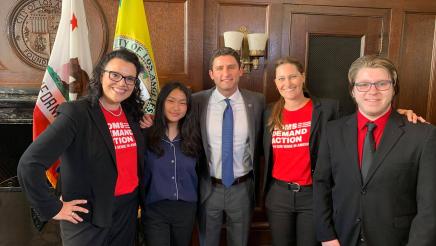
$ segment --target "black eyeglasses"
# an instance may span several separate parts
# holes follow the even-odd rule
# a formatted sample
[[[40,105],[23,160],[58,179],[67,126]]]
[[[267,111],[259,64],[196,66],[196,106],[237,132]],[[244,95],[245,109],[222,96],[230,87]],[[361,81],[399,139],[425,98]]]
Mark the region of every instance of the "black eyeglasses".
[[[393,83],[392,81],[388,80],[380,80],[382,81],[372,82],[354,82],[353,84],[359,92],[368,92],[371,88],[371,86],[374,86],[377,90],[382,91],[384,91],[390,89],[390,88]]]
[[[103,71],[108,73],[109,75],[109,79],[110,79],[115,82],[119,82],[120,80],[124,79],[126,85],[131,86],[136,84],[138,80],[138,78],[133,76],[124,76],[117,72],[113,71],[103,70]]]

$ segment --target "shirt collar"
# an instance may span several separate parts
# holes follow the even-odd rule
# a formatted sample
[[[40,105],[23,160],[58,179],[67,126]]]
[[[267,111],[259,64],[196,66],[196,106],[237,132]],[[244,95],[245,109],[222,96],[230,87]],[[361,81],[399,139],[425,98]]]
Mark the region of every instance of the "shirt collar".
[[[220,93],[217,89],[215,89],[212,94],[211,98],[211,102],[214,103],[218,103],[222,101],[225,101],[223,100],[227,98],[226,97]],[[242,96],[239,90],[239,88],[237,88],[237,89],[229,98],[233,103],[240,102],[240,101],[242,98]]]
[[[386,124],[392,111],[392,108],[390,108],[385,114],[378,118],[374,121],[371,121],[364,116],[358,109],[357,112],[357,117],[358,125],[358,129],[361,130],[367,126],[365,125],[369,122],[374,122],[377,127],[382,126]]]
[[[169,140],[169,139],[165,133],[163,137],[162,140],[169,143],[173,143],[181,140],[181,138],[180,133],[172,140],[174,141]]]

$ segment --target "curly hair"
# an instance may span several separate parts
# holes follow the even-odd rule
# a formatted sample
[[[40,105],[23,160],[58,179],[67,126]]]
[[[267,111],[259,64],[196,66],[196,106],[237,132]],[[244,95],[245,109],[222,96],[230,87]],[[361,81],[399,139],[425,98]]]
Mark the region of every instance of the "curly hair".
[[[179,89],[185,94],[187,101],[187,110],[186,115],[177,123],[181,138],[181,148],[183,153],[189,156],[197,158],[199,157],[201,146],[201,140],[195,115],[192,111],[192,106],[191,91],[186,86],[179,82],[175,81],[167,84],[162,88],[157,99],[156,112],[153,125],[149,128],[147,136],[147,146],[151,151],[159,156],[163,156],[163,150],[160,144],[161,139],[163,138],[168,127],[167,120],[164,112],[165,108],[165,102],[170,93],[174,90]]]
[[[136,78],[142,72],[144,71],[144,68],[135,54],[130,51],[126,49],[119,49],[111,52],[105,55],[98,63],[95,67],[93,71],[92,78],[90,79],[88,93],[87,99],[88,97],[93,105],[98,104],[98,101],[103,94],[102,83],[101,79],[104,72],[106,66],[112,59],[117,58],[121,59],[134,65],[136,69]],[[141,98],[140,81],[138,80],[135,84],[132,94],[128,98],[121,102],[121,104],[126,113],[132,116],[135,121],[139,121],[144,114],[143,109],[145,103]]]

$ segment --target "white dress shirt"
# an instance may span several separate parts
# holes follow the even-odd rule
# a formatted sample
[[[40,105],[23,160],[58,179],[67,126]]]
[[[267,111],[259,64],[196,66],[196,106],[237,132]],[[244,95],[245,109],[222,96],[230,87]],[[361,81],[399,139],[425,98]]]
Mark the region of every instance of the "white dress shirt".
[[[252,170],[252,166],[249,153],[248,119],[244,101],[239,89],[233,95],[229,97],[233,112],[234,125],[233,148],[233,164],[234,176],[235,178],[243,176]],[[210,151],[209,169],[211,177],[222,179],[222,130],[223,116],[226,105],[225,98],[216,88],[210,97],[207,108],[207,131],[208,147]]]

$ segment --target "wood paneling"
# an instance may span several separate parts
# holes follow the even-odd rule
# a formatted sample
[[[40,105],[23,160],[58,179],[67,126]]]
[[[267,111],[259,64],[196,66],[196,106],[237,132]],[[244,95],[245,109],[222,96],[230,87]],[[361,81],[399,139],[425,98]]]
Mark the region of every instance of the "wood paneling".
[[[355,105],[348,92],[348,69],[351,64],[359,55],[368,54],[377,54],[386,55],[388,50],[389,19],[390,11],[385,9],[319,6],[296,5],[289,4],[285,6],[285,15],[289,18],[283,18],[282,54],[298,58],[306,67],[307,77],[307,87],[314,96],[338,99],[345,114],[355,112]],[[316,37],[330,39],[323,47],[310,47],[311,40]],[[353,42],[344,42],[348,38],[360,39],[360,45]],[[311,56],[312,63],[309,63],[309,52]],[[346,44],[350,45],[350,47],[343,46]]]
[[[414,111],[430,120],[431,122],[436,123],[436,118],[435,85],[435,56],[436,52],[435,27],[436,14],[420,13],[406,13],[404,17],[404,24],[402,45],[400,61],[399,78],[400,91],[399,96],[399,106],[405,108],[412,107]]]
[[[260,32],[269,33],[270,6],[266,4],[257,4],[237,3],[230,1],[210,1],[206,1],[205,16],[205,26],[204,35],[205,39],[204,48],[204,54],[203,63],[206,65],[203,71],[204,83],[204,89],[215,86],[208,75],[209,60],[212,52],[216,48],[224,46],[223,36],[223,32],[228,31],[237,31],[242,26],[247,27],[249,33]],[[261,63],[260,68],[242,76],[239,84],[241,88],[246,88],[254,91],[263,92],[266,82],[266,73],[265,64],[267,63],[269,55],[268,52],[269,48],[267,48],[267,58],[261,58]]]
[[[149,29],[153,47],[154,53],[156,57],[156,65],[159,69],[160,74],[181,74],[186,75],[187,73],[185,59],[187,45],[186,44],[187,37],[185,35],[187,28],[186,21],[187,14],[185,10],[186,2],[146,2],[147,16],[149,23]]]
[[[365,41],[365,46],[364,54],[379,53],[386,54],[388,43],[387,38],[389,31],[389,11],[384,9],[361,8],[339,7],[320,6],[286,5],[285,13],[289,18],[284,18],[282,44],[282,54],[294,56],[304,62],[307,58],[308,47],[306,46],[308,37],[312,34],[346,36],[355,36],[364,37]]]
[[[203,84],[202,75],[199,71],[202,71],[203,43],[203,1],[199,0],[173,0],[171,1],[145,1],[145,6],[150,32],[151,40],[155,57],[160,86],[164,86],[168,81],[177,80],[184,83],[193,90],[197,91],[201,89]]]

